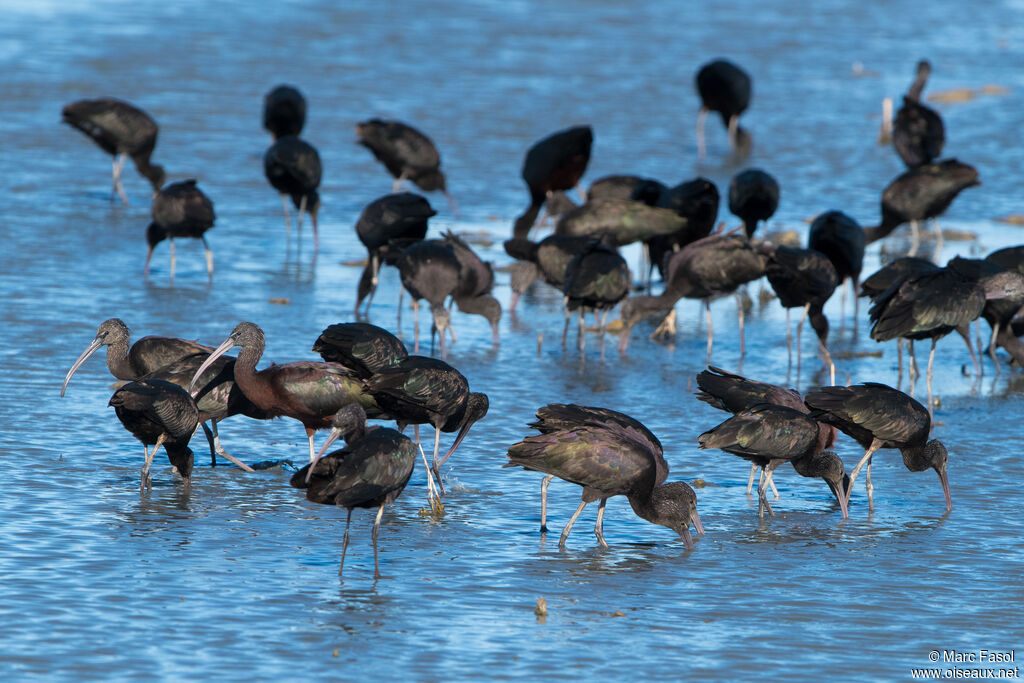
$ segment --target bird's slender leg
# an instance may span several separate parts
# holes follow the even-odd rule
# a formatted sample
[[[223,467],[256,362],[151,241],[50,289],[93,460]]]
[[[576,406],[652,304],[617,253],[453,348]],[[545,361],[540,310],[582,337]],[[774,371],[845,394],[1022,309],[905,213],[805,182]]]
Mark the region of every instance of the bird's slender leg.
[[[1000,324],[998,321],[993,324],[992,330],[992,334],[988,350],[996,371],[997,375],[1001,373],[1001,368],[1000,368],[996,352],[996,344],[997,338],[1000,328]]]
[[[745,312],[742,298],[739,292],[734,296],[736,297],[738,309],[739,332],[740,346],[740,353],[741,357],[745,356],[745,346],[744,323]],[[798,344],[799,342],[799,327],[798,329]]]
[[[941,255],[942,250],[944,246],[944,239],[943,232],[938,223],[936,218],[933,217],[932,222],[936,237],[936,244],[934,254],[934,259],[937,263]]]
[[[224,449],[220,441],[217,426],[217,420],[211,420],[210,424],[213,437],[213,442],[216,453],[233,463],[245,472],[254,472],[255,470],[251,467],[232,455]]]
[[[153,456],[150,453],[147,445],[143,444],[145,454],[144,465],[141,471],[141,478],[140,493],[144,493],[147,486],[149,475],[149,471]],[[155,453],[156,449],[155,447],[153,452]]]
[[[418,316],[419,304],[418,300],[414,300],[412,304],[414,312],[414,354],[419,354],[419,329]]]
[[[766,476],[759,486],[758,490],[759,500],[759,506],[758,511],[759,517],[763,517],[763,509],[766,509],[771,517],[774,517],[774,513],[768,501],[766,493],[768,477]]]
[[[345,533],[344,532],[343,542],[340,565],[339,566],[339,577],[342,575],[345,557],[349,541],[349,531],[352,513],[352,508],[348,508]]]
[[[578,310],[578,347],[581,354],[584,352],[585,346],[585,328],[584,307],[580,306]]]
[[[310,213],[311,222],[314,239],[314,252],[318,251],[319,242],[318,233],[318,206]],[[314,263],[315,261],[315,255],[314,257]],[[304,202],[306,201],[304,197]]]
[[[779,498],[779,494],[774,482],[773,476],[774,470],[768,470],[766,478],[767,480],[767,485],[771,490],[773,494],[773,499],[777,500]]]
[[[964,340],[968,348],[972,361],[974,371],[976,375],[980,374],[980,366],[971,341],[969,331],[969,322],[967,326],[957,327],[956,330]],[[979,342],[979,353],[981,350],[981,345]]]
[[[432,468],[435,480],[441,496],[445,494],[444,488],[439,470],[440,466],[438,458],[439,452],[440,427],[437,425],[434,426],[435,436],[433,453]]]
[[[758,470],[758,466],[752,462],[751,466],[746,489],[746,493],[749,495],[751,492],[753,485],[754,477]]]
[[[565,316],[562,339],[562,348],[564,349],[566,345],[567,339],[567,333],[570,322],[570,318],[571,314],[568,307],[568,297],[564,297],[565,312]]]
[[[918,222],[919,221],[914,220],[910,221],[912,234],[911,239],[911,246],[907,256],[914,256],[919,248],[920,242],[920,232]]]
[[[120,154],[114,159],[113,166],[113,177],[114,191],[111,197],[111,201],[113,201],[115,192],[120,197],[124,205],[129,205],[130,203],[121,183],[121,176],[122,170],[127,160],[127,154]]]
[[[380,579],[381,575],[379,571],[378,552],[378,536],[385,505],[382,504],[379,508],[377,513],[371,535],[373,544],[375,568],[374,575],[375,580]]]
[[[201,237],[204,248],[209,281],[212,282],[214,269],[212,250],[210,248],[204,236]]]
[[[898,343],[898,390],[901,385],[903,376],[903,338],[901,337],[897,339]]]
[[[599,333],[603,335],[605,330],[608,314],[609,316],[610,309],[604,309],[601,319],[601,322],[599,326]]]
[[[882,446],[883,442],[875,438],[850,475],[849,483],[847,488],[846,495],[847,505],[848,505],[855,480],[863,466],[869,461],[874,453]]]
[[[704,125],[709,110],[705,107],[701,107],[698,114],[696,125],[696,131],[698,151],[698,158],[701,159],[705,157],[705,148]]]
[[[161,433],[151,451],[147,453],[146,460],[142,471],[143,489],[152,489],[151,480],[150,469],[152,461],[159,448],[164,442],[166,439],[166,435]]]
[[[301,233],[303,214],[306,210],[306,196],[303,194],[297,212],[296,231],[299,244],[301,244]]]
[[[309,448],[309,461],[312,463],[315,459],[314,438],[316,430],[308,427],[306,427],[305,430],[307,436]]]
[[[910,359],[909,366],[909,373],[912,384],[912,391],[917,378],[920,376],[919,368],[916,362],[916,357],[914,351],[914,339],[908,339],[908,354]]]
[[[788,367],[792,367],[792,346],[791,323],[791,308],[785,308],[786,316],[786,337],[787,343]]]
[[[172,285],[173,283],[176,265],[176,250],[173,237],[168,236],[168,240],[170,248],[170,281]]]
[[[931,341],[931,347],[929,355],[929,359],[927,369],[927,385],[928,407],[929,418],[933,419],[933,397],[932,388],[933,366],[937,338],[933,337]]]
[[[739,116],[733,115],[729,117],[728,128],[728,135],[731,151],[737,151],[737,139],[738,117]]]
[[[554,475],[547,475],[542,479],[541,492],[541,533],[544,534],[548,531],[546,523],[547,511],[547,490]]]
[[[211,467],[216,467],[216,442],[217,440],[214,435],[209,426],[207,426],[206,422],[201,422],[195,431],[197,432],[202,429],[208,442],[211,458]],[[215,421],[211,420],[211,424],[215,424]]]
[[[803,309],[803,313],[797,327],[797,343],[798,367],[801,362],[802,356],[802,345],[801,341],[802,337],[802,327],[807,318],[810,307],[810,303],[806,303]]]
[[[406,171],[404,171],[397,177],[396,177],[393,183],[393,193],[397,193],[401,186],[403,181],[407,179],[408,175]]]
[[[712,320],[710,309],[710,301],[705,298],[706,319],[708,328],[707,349],[706,358],[707,356],[707,363],[710,364],[712,356],[713,335]]]
[[[288,204],[289,199],[287,195],[281,193],[281,197],[286,227],[286,244],[290,244],[291,221],[290,220],[290,210]]]
[[[866,489],[869,506],[869,512],[873,512],[873,486],[871,476],[871,474],[873,456],[869,457],[867,462],[866,477]]]
[[[605,548],[609,547],[603,536],[603,519],[607,498],[603,498],[600,500],[595,527],[595,533],[601,547]]]
[[[830,385],[835,386],[835,375],[836,371],[834,363],[830,353],[825,345],[824,341],[819,340],[820,345],[824,360],[825,363],[829,369],[830,375]]]
[[[585,507],[588,503],[586,501],[582,501],[564,528],[560,537],[559,544],[559,548],[564,548],[567,539],[573,526]]]

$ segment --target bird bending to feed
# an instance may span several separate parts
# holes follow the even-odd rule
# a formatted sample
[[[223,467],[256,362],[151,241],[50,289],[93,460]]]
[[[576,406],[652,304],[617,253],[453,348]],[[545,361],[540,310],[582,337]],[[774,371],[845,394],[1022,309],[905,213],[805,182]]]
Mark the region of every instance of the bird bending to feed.
[[[116,415],[126,429],[130,432],[145,446],[145,461],[141,474],[141,490],[151,488],[150,466],[157,450],[163,445],[170,461],[185,483],[189,485],[194,456],[188,444],[198,425],[199,412],[193,399],[184,389],[170,382],[157,379],[145,379],[127,383],[114,393],[107,405],[114,407]],[[151,453],[148,446],[154,446]]]
[[[382,412],[397,422],[400,430],[411,424],[430,424],[434,429],[435,435],[432,464],[433,475],[442,492],[443,486],[440,476],[440,468],[454,452],[468,433],[471,426],[487,414],[490,401],[485,393],[470,393],[468,380],[452,366],[438,359],[413,355],[395,361],[375,372],[365,383],[366,389]],[[458,431],[455,441],[443,457],[439,459],[439,439],[441,432]]]
[[[738,66],[724,59],[718,59],[703,65],[696,74],[696,85],[702,104],[697,120],[697,134],[698,158],[705,157],[704,123],[709,110],[719,113],[728,132],[730,144],[734,153],[738,156],[746,156],[752,145],[752,140],[748,132],[739,126],[739,117],[750,105],[752,87],[750,76]]]
[[[300,135],[303,129],[306,117],[307,104],[304,97],[298,89],[292,86],[283,84],[277,86],[267,93],[264,99],[263,116],[263,127],[272,135],[275,140],[288,135],[296,136]]]
[[[940,156],[945,142],[944,124],[940,115],[933,109],[921,103],[920,97],[931,71],[930,63],[926,60],[922,60],[917,63],[915,80],[903,99],[903,106],[899,109],[893,122],[892,135],[893,145],[900,157],[909,168],[931,163]]]
[[[935,218],[944,213],[961,191],[980,184],[978,170],[953,158],[942,161],[915,167],[905,172],[892,181],[883,192],[881,200],[882,221],[879,225],[865,228],[866,243],[870,244],[891,234],[895,228],[910,221],[912,230],[912,244],[908,256],[915,256],[920,240],[918,223],[931,217],[936,233],[936,254],[940,253],[943,242],[942,233]]]
[[[919,402],[902,392],[880,383],[865,383],[847,387],[837,386],[823,387],[808,393],[805,398],[811,417],[834,426],[857,441],[866,451],[852,472],[846,494],[848,503],[854,481],[862,467],[867,463],[867,488],[869,508],[873,509],[873,487],[871,481],[871,458],[879,448],[895,448],[900,449],[906,469],[916,472],[931,468],[937,472],[945,498],[947,511],[952,509],[951,497],[947,474],[948,451],[940,440],[928,440],[932,423],[929,413]]]
[[[843,518],[847,517],[847,499],[844,484],[846,477],[843,464],[836,454],[822,450],[821,433],[818,423],[804,412],[780,405],[758,404],[739,412],[716,427],[700,435],[698,439],[701,449],[719,449],[751,461],[769,473],[786,461],[791,462],[798,473],[806,477],[824,479],[839,503]],[[774,516],[766,495],[767,482],[764,476],[758,488],[758,515],[762,516],[765,509]]]
[[[385,506],[395,501],[409,481],[415,465],[415,444],[395,429],[380,427],[366,428],[366,412],[357,404],[349,404],[338,411],[332,421],[332,431],[314,460],[293,475],[289,483],[295,488],[305,489],[307,499],[313,502],[346,508],[348,512],[339,569],[341,576],[349,538],[349,528],[353,508],[378,508],[372,532],[374,555],[374,579],[381,578],[378,559],[378,534]],[[340,435],[346,439],[346,446],[325,456],[324,452]]]
[[[608,311],[615,306],[628,295],[631,279],[630,271],[624,259],[617,251],[594,241],[573,258],[566,267],[563,291],[565,300],[566,316],[562,339],[563,347],[566,340],[570,311],[578,310],[578,348],[583,353],[585,346],[585,334],[584,316],[586,309],[603,312],[598,332],[603,335]]]
[[[395,179],[392,192],[398,193],[403,180],[409,180],[425,192],[441,191],[455,212],[455,204],[446,187],[446,177],[440,169],[440,155],[433,141],[419,130],[402,122],[375,118],[356,125],[359,144],[369,149]]]
[[[91,138],[98,146],[113,157],[113,187],[111,201],[115,193],[120,196],[125,205],[129,202],[120,181],[121,173],[126,160],[130,157],[141,175],[148,179],[156,193],[163,186],[166,175],[163,167],[152,163],[150,159],[157,140],[158,126],[147,113],[126,102],[111,98],[77,101],[64,106],[62,110],[62,120]]]
[[[476,254],[465,240],[448,230],[443,236],[443,243],[450,246],[460,266],[458,284],[453,294],[453,302],[462,313],[479,315],[485,318],[491,326],[492,336],[492,344],[496,345],[500,343],[499,323],[502,315],[501,303],[492,295],[494,284],[493,264],[484,261]]]
[[[149,273],[149,265],[155,246],[164,239],[168,239],[170,246],[170,279],[173,284],[176,263],[174,237],[199,238],[204,247],[208,277],[212,283],[213,273],[213,256],[205,237],[205,232],[214,226],[215,215],[212,201],[197,187],[194,178],[184,181],[171,184],[161,190],[154,198],[151,211],[152,221],[146,231],[148,249],[144,271],[146,278]]]
[[[425,299],[429,304],[432,316],[431,342],[435,331],[439,334],[442,359],[446,358],[446,333],[450,328],[450,313],[446,306],[448,298],[454,296],[459,286],[460,263],[452,247],[448,244],[433,240],[427,240],[415,243],[403,251],[397,262],[403,287],[413,299],[414,319],[414,353],[419,353],[419,299]]]
[[[729,210],[743,221],[744,230],[748,238],[752,237],[760,221],[767,221],[775,212],[778,206],[780,191],[778,183],[771,175],[759,169],[748,169],[735,175],[730,182],[729,193]]]
[[[300,421],[304,426],[309,444],[309,461],[315,457],[314,437],[316,430],[329,428],[333,415],[344,405],[358,401],[372,418],[382,416],[371,396],[363,391],[362,384],[350,370],[339,364],[316,361],[300,361],[282,364],[273,364],[260,371],[254,370],[266,347],[263,329],[251,322],[241,322],[234,328],[228,338],[214,350],[196,372],[189,389],[194,392],[199,376],[230,348],[241,346],[234,367],[234,381],[245,397],[269,419],[275,417],[289,417]]]
[[[866,242],[864,231],[856,221],[840,211],[830,210],[817,216],[811,224],[808,236],[808,247],[825,255],[831,262],[841,282],[846,281],[850,283],[854,302],[854,316],[856,321],[858,314],[858,294],[860,273],[862,269]],[[844,288],[841,301],[841,316],[845,319],[845,307],[846,293]]]
[[[567,266],[574,257],[590,247],[597,239],[584,235],[561,235],[553,234],[536,243],[524,238],[513,238],[504,242],[505,251],[519,262],[511,266],[510,285],[512,293],[508,310],[514,313],[520,297],[537,278],[561,291],[564,285]]]
[[[322,174],[322,166],[318,152],[312,145],[293,135],[278,138],[266,152],[264,156],[264,169],[267,180],[281,195],[288,237],[290,238],[290,220],[287,202],[289,196],[297,210],[297,233],[301,241],[302,213],[308,213],[312,224],[315,247],[318,247],[318,213],[320,206],[320,198],[318,192]]]
[[[647,521],[670,528],[680,536],[688,548],[694,547],[689,528],[691,521],[699,534],[703,534],[703,528],[696,510],[696,495],[691,487],[683,482],[664,483],[669,470],[660,443],[648,429],[631,417],[608,409],[550,403],[537,411],[537,422],[530,424],[542,433],[528,436],[508,449],[506,467],[518,466],[557,477],[583,487],[582,501],[560,535],[559,548],[564,547],[572,527],[587,504],[600,500],[594,532],[601,546],[608,547],[603,535],[603,518],[607,498],[625,494],[636,514]],[[541,490],[543,496],[549,480],[547,476]]]
[[[357,235],[368,252],[367,262],[357,286],[355,314],[359,315],[362,302],[368,298],[365,311],[367,315],[377,286],[381,264],[396,265],[402,249],[425,238],[428,228],[428,219],[437,214],[425,197],[408,192],[388,195],[375,200],[365,207],[355,226]]]
[[[750,409],[759,404],[770,404],[784,406],[805,413],[809,412],[802,395],[797,391],[772,384],[753,380],[709,365],[707,369],[697,374],[696,379],[700,391],[695,394],[695,397],[717,409],[735,414]],[[817,451],[827,451],[834,446],[837,430],[832,426],[818,422],[818,444]],[[752,463],[746,490],[747,495],[751,492],[754,477],[759,467],[756,463]],[[776,499],[778,495],[772,476],[767,476],[767,485],[771,487]]]
[[[516,219],[513,230],[513,238],[527,238],[549,194],[556,191],[570,190],[577,186],[589,162],[593,140],[593,132],[589,126],[577,126],[553,134],[535,143],[527,152],[521,174],[530,192],[530,204],[526,211]]]

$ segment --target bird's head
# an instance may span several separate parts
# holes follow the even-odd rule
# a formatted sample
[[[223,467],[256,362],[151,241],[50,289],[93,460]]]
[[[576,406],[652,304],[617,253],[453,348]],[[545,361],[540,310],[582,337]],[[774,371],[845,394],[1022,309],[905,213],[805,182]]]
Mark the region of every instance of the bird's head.
[[[229,336],[212,352],[195,373],[190,383],[189,392],[193,392],[200,377],[220,356],[224,355],[227,351],[236,346],[253,349],[261,354],[265,346],[265,338],[262,329],[254,323],[248,322],[241,322],[234,328]]]
[[[90,355],[103,346],[123,346],[126,352],[130,338],[130,332],[128,327],[121,319],[112,318],[101,323],[94,338],[76,360],[67,374],[61,389],[61,397],[63,397],[71,377]]]

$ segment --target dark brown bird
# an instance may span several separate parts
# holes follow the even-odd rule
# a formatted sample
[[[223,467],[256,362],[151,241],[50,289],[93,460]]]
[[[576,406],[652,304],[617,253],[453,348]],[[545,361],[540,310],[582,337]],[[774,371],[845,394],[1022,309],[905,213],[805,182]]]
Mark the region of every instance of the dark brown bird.
[[[163,445],[170,461],[188,487],[195,455],[187,445],[198,426],[199,412],[193,399],[184,389],[172,383],[157,379],[146,379],[130,382],[119,389],[111,397],[108,405],[114,407],[116,415],[126,429],[145,446],[145,462],[141,472],[141,491],[151,488],[150,466],[156,451]]]
[[[154,198],[151,211],[152,221],[146,231],[148,249],[144,271],[146,278],[149,273],[149,265],[155,246],[164,239],[168,239],[170,246],[170,280],[173,284],[176,261],[174,237],[186,237],[200,239],[203,243],[209,280],[212,282],[213,272],[213,256],[205,237],[205,232],[214,226],[215,215],[212,201],[197,187],[194,178],[185,181],[171,184],[161,190]]]
[[[435,435],[432,464],[433,476],[443,493],[443,486],[440,476],[440,468],[454,452],[468,433],[471,426],[485,416],[489,408],[489,400],[485,393],[470,393],[468,380],[452,366],[438,359],[414,355],[397,361],[381,369],[366,381],[366,389],[378,406],[397,422],[401,431],[408,425],[430,424],[434,429]],[[442,431],[447,433],[457,431],[455,441],[443,457],[439,459],[439,438]]]
[[[317,430],[329,428],[333,415],[342,407],[350,403],[358,403],[373,417],[381,417],[381,413],[370,395],[365,392],[359,379],[347,368],[339,364],[314,361],[300,361],[282,364],[273,364],[258,373],[255,369],[265,349],[265,338],[262,329],[250,322],[242,322],[235,327],[227,339],[218,346],[196,372],[196,379],[221,356],[236,345],[242,347],[234,364],[234,381],[247,399],[269,419],[275,417],[289,417],[300,421],[304,426],[309,444],[309,460],[315,458],[314,435]],[[195,378],[190,386],[190,391],[194,391],[197,383]]]
[[[685,220],[685,226],[675,233],[653,236],[645,240],[650,266],[658,269],[660,275],[664,280],[666,261],[670,254],[695,241],[711,234],[718,216],[720,197],[718,190],[713,182],[703,177],[699,177],[671,188],[667,188],[659,194],[657,206],[670,209]],[[650,282],[650,270],[648,276],[648,289]]]
[[[301,241],[302,213],[308,213],[312,224],[315,247],[318,247],[318,213],[320,206],[320,199],[318,191],[322,175],[322,167],[318,151],[307,142],[293,135],[278,138],[264,154],[264,169],[267,180],[281,195],[288,237],[290,240],[290,218],[288,206],[289,196],[297,211],[297,233]]]
[[[858,299],[859,281],[862,268],[866,242],[864,231],[856,221],[840,211],[830,210],[817,216],[811,224],[808,239],[808,248],[813,249],[825,255],[831,262],[841,282],[846,281],[851,284],[854,303],[855,321],[859,312]],[[842,295],[841,314],[845,318],[845,288]]]
[[[748,238],[752,237],[759,222],[766,221],[774,214],[778,207],[780,191],[778,183],[771,175],[759,169],[748,169],[735,175],[731,181],[729,191],[729,210],[743,221],[744,230]]]
[[[467,242],[448,230],[443,237],[443,242],[452,248],[460,267],[458,285],[453,295],[454,303],[462,313],[479,315],[485,318],[491,326],[492,334],[492,342],[495,346],[500,343],[499,323],[502,315],[501,305],[492,294],[494,283],[493,267],[491,263],[483,261],[472,249]]]
[[[848,502],[853,484],[861,468],[867,463],[867,488],[869,507],[873,508],[870,460],[879,448],[896,448],[901,451],[904,463],[908,470],[915,472],[931,468],[938,474],[945,498],[947,511],[952,508],[947,472],[948,452],[940,440],[928,440],[932,422],[928,412],[921,404],[909,396],[884,384],[866,383],[847,387],[837,386],[823,387],[806,395],[805,400],[813,418],[831,424],[854,439],[867,450],[852,472],[846,494]]]
[[[582,501],[560,535],[559,546],[563,548],[573,526],[587,504],[600,500],[594,532],[601,546],[608,547],[603,535],[603,518],[607,498],[625,494],[636,514],[647,521],[670,528],[682,538],[689,549],[694,545],[688,528],[692,521],[698,533],[704,533],[696,508],[696,493],[684,482],[664,483],[669,470],[660,443],[641,423],[626,415],[606,409],[571,405],[551,404],[538,410],[536,422],[529,425],[540,430],[540,434],[528,436],[508,449],[506,467],[518,466],[557,477],[583,487]]]
[[[933,219],[937,239],[936,254],[940,253],[943,242],[941,230],[935,218],[944,213],[961,191],[980,184],[977,169],[952,158],[944,161],[922,165],[908,170],[892,181],[883,192],[881,200],[882,221],[879,225],[864,229],[867,245],[887,236],[903,223],[910,222],[912,230],[912,243],[909,256],[915,255],[920,241],[918,224],[927,219]]]
[[[402,249],[425,238],[428,228],[428,219],[436,214],[425,197],[411,193],[399,193],[378,198],[365,207],[355,226],[358,237],[368,251],[367,263],[358,283],[355,312],[358,317],[362,301],[368,297],[366,309],[368,313],[377,284],[381,264],[397,265]]]
[[[375,373],[407,357],[408,353],[402,341],[387,330],[366,322],[351,322],[329,325],[320,335],[314,343],[312,351],[320,354],[325,361],[339,363],[350,369],[359,379],[368,379]]]
[[[413,244],[402,251],[397,263],[403,286],[413,299],[414,317],[414,353],[419,353],[419,326],[418,321],[419,299],[425,299],[429,304],[433,320],[431,336],[432,344],[434,331],[439,334],[442,359],[446,358],[446,334],[450,329],[450,313],[446,306],[447,299],[454,296],[459,286],[460,264],[451,246],[434,240],[425,240]]]
[[[760,404],[780,405],[805,413],[809,412],[802,395],[797,391],[772,384],[749,379],[709,365],[708,369],[697,374],[696,379],[700,391],[695,394],[697,398],[717,409],[736,414]],[[818,422],[818,453],[833,449],[837,433],[834,427]],[[749,495],[758,467],[757,463],[752,463],[746,491]],[[766,481],[777,499],[779,494],[770,475]]]
[[[627,298],[622,307],[623,330],[620,334],[619,351],[625,352],[632,327],[640,321],[660,311],[669,310],[669,314],[652,336],[675,333],[675,303],[682,298],[700,299],[704,302],[708,327],[707,362],[710,362],[713,338],[710,309],[711,300],[734,292],[742,285],[763,276],[767,265],[766,251],[761,244],[732,234],[710,236],[692,242],[670,256],[666,269],[665,291],[660,295]],[[745,353],[742,303],[738,302],[741,355]]]
[[[150,159],[157,140],[158,126],[147,113],[126,102],[111,98],[102,98],[93,100],[82,100],[65,105],[62,110],[62,120],[91,138],[98,146],[113,157],[113,187],[111,201],[115,193],[120,196],[125,205],[129,202],[120,181],[122,169],[129,156],[138,170],[151,184],[155,194],[163,185],[166,177],[163,167],[152,163]]]
[[[945,142],[944,124],[940,115],[935,110],[921,103],[921,94],[931,72],[930,62],[922,60],[917,63],[915,80],[903,99],[903,105],[897,113],[893,121],[892,139],[895,149],[908,168],[912,168],[931,163],[940,156]]]
[[[402,122],[374,118],[357,124],[356,129],[359,144],[369,149],[395,179],[392,192],[398,193],[403,180],[409,180],[425,192],[441,191],[445,196],[455,212],[455,204],[446,187],[446,177],[440,169],[440,155],[433,141],[420,131]]]
[[[337,505],[348,510],[339,571],[339,577],[342,573],[349,539],[349,528],[353,508],[378,508],[372,532],[375,565],[374,579],[381,578],[378,559],[378,534],[385,506],[397,499],[409,481],[415,465],[415,444],[395,429],[376,427],[366,428],[366,412],[357,404],[351,404],[340,409],[332,421],[332,431],[313,462],[307,465],[293,475],[289,483],[294,487],[306,490],[307,499],[316,503]],[[322,455],[339,436],[345,436],[346,446],[325,456]]]
[[[289,135],[296,136],[300,135],[303,129],[306,117],[307,105],[305,98],[298,89],[293,86],[281,84],[277,86],[267,93],[264,99],[263,116],[263,127],[272,135],[275,140]]]
[[[583,353],[585,346],[585,335],[584,314],[587,309],[604,312],[599,327],[599,333],[603,334],[608,311],[613,308],[628,295],[631,282],[630,271],[624,259],[617,251],[597,242],[593,242],[573,258],[566,267],[563,293],[565,298],[566,316],[562,339],[563,347],[566,340],[570,312],[578,309],[578,338],[579,350]]]
[[[550,192],[569,190],[577,186],[589,162],[593,140],[593,132],[589,126],[577,126],[553,134],[535,143],[527,152],[522,169],[522,176],[527,185],[530,195],[530,205],[523,214],[516,219],[513,231],[514,238],[526,238]]]
[[[741,457],[757,465],[769,474],[788,460],[802,477],[823,478],[840,504],[843,517],[847,518],[847,506],[844,485],[845,474],[842,462],[835,454],[822,451],[819,424],[802,411],[779,405],[758,404],[735,415],[711,430],[700,435],[698,439],[701,449],[716,448]],[[758,513],[762,517],[764,508],[774,516],[766,495],[767,477],[763,477],[758,489],[759,500]]]
[[[520,261],[512,266],[510,277],[510,285],[512,292],[509,308],[514,313],[520,297],[535,280],[540,279],[562,292],[564,285],[566,268],[573,258],[591,246],[596,240],[591,236],[551,234],[538,243],[525,238],[515,238],[505,241],[504,246],[507,254]]]
[[[699,158],[705,157],[704,124],[708,111],[718,112],[729,135],[730,146],[736,156],[746,156],[752,146],[752,139],[748,132],[739,126],[739,116],[749,107],[752,90],[751,78],[746,72],[733,63],[723,59],[717,59],[702,66],[696,76],[696,85],[702,104],[697,120],[697,141]]]

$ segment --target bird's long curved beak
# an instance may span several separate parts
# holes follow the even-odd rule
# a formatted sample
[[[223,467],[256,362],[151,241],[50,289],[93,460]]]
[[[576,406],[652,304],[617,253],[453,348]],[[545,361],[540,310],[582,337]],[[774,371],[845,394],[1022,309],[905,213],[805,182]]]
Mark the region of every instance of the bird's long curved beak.
[[[453,444],[443,457],[438,461],[438,467],[444,464],[447,460],[454,452],[468,433],[469,429],[475,423],[472,421],[468,421],[462,425]]]
[[[848,508],[846,492],[844,491],[840,491],[831,481],[826,481],[830,489],[837,500],[839,502],[843,518],[844,519],[848,519]],[[844,478],[844,482],[848,485],[848,479]]]
[[[698,535],[704,535],[705,531],[701,521],[698,513],[695,507],[691,514],[691,521],[693,524],[695,529],[698,533]]]
[[[230,349],[237,345],[235,338],[230,336],[220,344],[209,356],[198,369],[191,380],[189,387],[189,393],[193,392],[199,378],[218,358],[226,353]]]
[[[682,529],[681,537],[684,542],[685,546],[689,551],[696,548],[689,530],[689,525],[686,527]]]
[[[329,448],[338,438],[342,436],[341,430],[333,427],[327,438],[308,467],[307,474],[304,481],[308,484],[311,478],[312,473],[315,469],[316,465]]]
[[[61,388],[60,396],[63,397],[67,386],[72,376],[88,357],[103,345],[103,341],[101,337],[97,336],[80,355],[68,372]]]
[[[947,472],[945,468],[942,470],[937,472],[941,483],[946,502],[947,512],[952,510],[951,494],[949,485]]]

